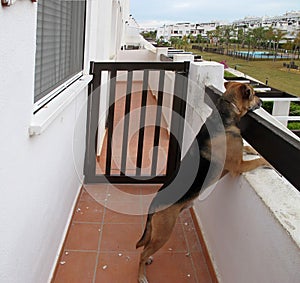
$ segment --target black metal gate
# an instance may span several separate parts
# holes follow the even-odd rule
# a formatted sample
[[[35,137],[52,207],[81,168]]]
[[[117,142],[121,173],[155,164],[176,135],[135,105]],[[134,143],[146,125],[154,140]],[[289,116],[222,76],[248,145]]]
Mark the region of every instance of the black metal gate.
[[[87,128],[85,167],[85,183],[162,183],[169,177],[179,164],[181,156],[181,148],[183,136],[188,80],[189,62],[113,62],[105,63],[91,62],[90,72],[94,77],[89,86]],[[158,146],[160,141],[161,125],[164,118],[163,113],[166,98],[165,90],[166,80],[168,85],[172,84],[172,99],[170,103],[169,137],[165,162],[165,170],[161,171],[157,170],[158,162]],[[150,80],[156,84],[155,101],[151,108],[156,107],[155,120],[153,127],[153,134],[150,140],[145,141],[146,120],[148,113],[147,102],[153,91],[149,86]],[[138,124],[138,129],[136,133],[136,152],[134,158],[134,168],[128,169],[129,141],[128,133],[132,123]],[[98,133],[99,113],[106,119],[106,129],[105,144],[102,148],[101,156],[99,158],[98,145]],[[132,118],[133,97],[137,94],[132,90],[135,83],[143,86],[140,92],[138,119]],[[143,164],[145,157],[144,149],[145,143],[152,145],[151,164],[147,173],[143,172]],[[120,115],[122,111],[122,134],[114,138],[116,126],[116,117]],[[107,115],[100,113],[100,99],[105,94],[108,99]],[[118,94],[118,86],[123,84],[126,93],[121,98]],[[121,109],[116,104],[123,99],[123,103],[119,104],[125,109]],[[117,148],[118,156],[113,153],[114,148]],[[116,166],[114,159],[119,161]]]

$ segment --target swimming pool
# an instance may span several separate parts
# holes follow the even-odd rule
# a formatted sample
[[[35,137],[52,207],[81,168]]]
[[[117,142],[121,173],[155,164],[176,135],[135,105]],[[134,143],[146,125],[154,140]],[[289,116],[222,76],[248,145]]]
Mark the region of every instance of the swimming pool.
[[[236,51],[238,52],[233,52],[232,56],[233,55],[238,56],[246,58],[249,56],[249,58],[262,59],[274,59],[275,57],[276,56],[272,53],[263,51],[249,51],[251,52],[245,51]],[[289,56],[287,55],[281,54],[277,54],[276,58],[289,58]]]

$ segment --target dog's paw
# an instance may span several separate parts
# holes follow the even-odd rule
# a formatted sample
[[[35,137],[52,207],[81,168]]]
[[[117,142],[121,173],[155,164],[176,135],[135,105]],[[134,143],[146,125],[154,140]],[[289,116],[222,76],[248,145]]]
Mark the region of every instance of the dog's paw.
[[[260,163],[262,163],[261,166],[266,169],[273,169],[274,168],[268,161],[261,157],[262,162]]]
[[[245,146],[244,145],[243,150],[245,154],[254,155],[259,155],[257,151],[255,149],[250,146]]]
[[[149,283],[146,277],[147,276],[143,276],[139,278],[138,281],[140,283]]]
[[[153,260],[153,259],[152,255],[151,258],[150,256],[146,262],[146,265],[148,265],[152,264]]]

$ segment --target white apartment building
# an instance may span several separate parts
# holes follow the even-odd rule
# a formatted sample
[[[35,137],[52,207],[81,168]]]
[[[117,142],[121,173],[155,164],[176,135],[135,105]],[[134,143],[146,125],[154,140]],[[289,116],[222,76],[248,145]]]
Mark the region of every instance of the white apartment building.
[[[202,37],[206,37],[207,36],[207,32],[210,31],[215,30],[217,26],[223,25],[222,23],[215,21],[210,21],[212,22],[194,23],[178,23],[169,25],[165,25],[157,29],[157,39],[162,39],[162,37],[165,41],[169,41],[172,37],[177,37],[182,38],[183,36],[187,36],[191,35],[195,37],[201,33]]]
[[[271,27],[275,28],[287,33],[286,37],[289,39],[293,39],[296,33],[300,32],[300,11],[291,11],[293,12],[288,12],[283,15],[270,17],[271,16],[257,17],[246,17],[243,19],[238,20],[233,22],[233,25],[239,28],[253,29],[254,28],[262,27],[266,28]]]
[[[264,27],[266,28],[271,26],[274,28],[279,29],[287,33],[287,38],[292,39],[294,38],[296,33],[300,31],[300,11],[296,12],[288,12],[281,16],[277,16],[271,17],[267,16],[261,17],[246,17],[243,19],[237,20],[230,24],[235,26],[237,28],[243,28],[250,29],[260,27]],[[184,36],[192,35],[196,37],[200,33],[202,37],[206,37],[208,31],[216,30],[216,27],[226,25],[226,23],[222,23],[219,21],[210,21],[212,22],[190,23],[180,23],[165,25],[157,29],[157,39],[163,39],[168,42],[172,37],[178,37],[182,38]]]

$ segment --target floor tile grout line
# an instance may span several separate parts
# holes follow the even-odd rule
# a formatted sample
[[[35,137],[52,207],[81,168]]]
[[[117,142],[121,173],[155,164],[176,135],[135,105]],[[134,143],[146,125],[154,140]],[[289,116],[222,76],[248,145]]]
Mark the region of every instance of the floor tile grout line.
[[[73,224],[89,224],[93,225],[91,224],[97,225],[101,225],[102,223],[103,222],[98,222],[84,221],[73,221]]]
[[[72,252],[76,253],[74,252],[78,253],[76,252],[81,253],[95,253],[95,254],[99,251],[95,250],[82,250],[70,249],[66,249],[65,248],[64,253],[69,252],[67,253]]]
[[[100,250],[101,244],[103,233],[106,211],[106,205],[102,206],[104,207],[102,218],[102,222],[100,228],[100,233],[98,241],[97,251],[95,265],[94,270],[93,281],[91,282],[95,283],[97,274],[97,270],[99,261]],[[108,194],[108,186],[106,183],[106,194]]]

